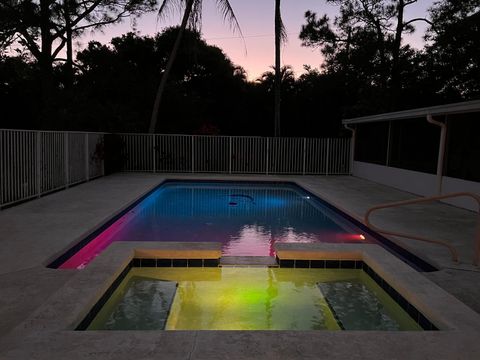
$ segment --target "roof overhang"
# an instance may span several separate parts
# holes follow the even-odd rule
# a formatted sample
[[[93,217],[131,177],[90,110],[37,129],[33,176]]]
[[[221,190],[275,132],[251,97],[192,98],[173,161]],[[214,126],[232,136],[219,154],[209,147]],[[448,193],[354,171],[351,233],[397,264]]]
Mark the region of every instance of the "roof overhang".
[[[436,116],[467,113],[476,112],[480,112],[480,100],[475,100],[466,102],[456,103],[437,106],[420,108],[402,111],[386,113],[376,115],[347,119],[343,119],[342,123],[346,125],[363,123],[387,121],[427,117],[427,115]]]

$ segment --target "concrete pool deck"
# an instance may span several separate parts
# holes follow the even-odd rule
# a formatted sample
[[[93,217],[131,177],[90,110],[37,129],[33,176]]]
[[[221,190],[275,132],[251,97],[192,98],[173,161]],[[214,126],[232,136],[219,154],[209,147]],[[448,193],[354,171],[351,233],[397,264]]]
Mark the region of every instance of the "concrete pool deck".
[[[7,209],[0,211],[0,319],[0,341],[3,335],[7,341],[9,332],[16,327],[15,333],[22,332],[17,326],[30,316],[34,311],[75,275],[76,270],[52,270],[44,267],[54,258],[136,199],[167,178],[293,181],[359,219],[371,205],[413,198],[413,195],[357,178],[346,176],[321,177],[317,176],[238,176],[187,174],[117,174],[102,178]],[[437,272],[423,274],[475,310],[480,313],[480,269],[471,266],[476,213],[437,203],[429,205],[418,205],[378,212],[372,219],[375,224],[399,231],[415,233],[449,241],[459,248],[461,262],[457,265],[452,263],[445,249],[422,243],[408,240],[400,240],[403,245],[440,268]],[[185,349],[179,353],[172,352],[170,358],[188,358],[189,354],[195,357],[223,358],[228,344],[237,343],[245,345],[244,355],[253,354],[264,358],[287,357],[313,356],[313,349],[330,348],[327,339],[311,344],[307,337],[294,342],[288,339],[287,331],[278,336],[267,332],[235,332],[224,335],[224,341],[213,348],[198,347],[203,351],[193,348],[199,338],[205,341],[216,339],[213,332],[198,332],[193,339],[177,334],[150,334],[142,342],[146,346],[144,358],[148,358],[148,349],[155,350],[159,344],[173,350],[173,342],[185,343]],[[375,340],[371,345],[371,352],[354,354],[360,358],[369,358],[373,355],[401,353],[402,348],[395,344],[395,339],[401,339],[405,334],[392,334],[381,341]],[[91,341],[98,344],[106,343],[105,358],[121,358],[121,351],[115,349],[119,341],[110,339],[107,334],[90,334]],[[458,336],[452,349],[457,351],[461,359],[480,358],[480,353],[462,353],[462,348],[476,349],[477,342],[476,338]],[[352,335],[352,344],[345,346],[345,354],[350,349],[349,357],[352,358],[353,344],[372,339],[371,333],[359,332]],[[419,344],[423,341],[433,345],[448,340],[441,335],[433,340],[430,335],[418,334]],[[416,358],[413,347],[398,358]],[[100,354],[88,356],[84,351],[81,358],[102,358]],[[72,358],[73,350],[81,345],[77,344],[64,355]],[[137,334],[131,333],[129,342],[139,341]],[[449,342],[457,336],[450,335]],[[444,358],[440,352],[437,358]],[[58,346],[52,346],[52,352]],[[2,353],[0,342],[0,358]],[[338,335],[328,335],[333,338]]]
[[[153,358],[176,359],[248,359],[252,358],[271,359],[285,358],[290,359],[342,359],[349,358],[392,359],[401,354],[402,358],[414,359],[437,358],[455,358],[460,354],[462,359],[474,359],[480,352],[480,346],[475,340],[480,334],[480,316],[436,285],[377,245],[369,244],[285,244],[278,245],[286,251],[300,251],[328,259],[344,259],[345,252],[366,264],[392,286],[404,295],[405,299],[436,325],[441,331],[260,331],[125,331],[73,331],[88,316],[87,325],[95,315],[90,316],[90,311],[115,280],[135,263],[135,259],[148,253],[163,258],[170,256],[172,248],[183,252],[187,257],[191,247],[208,251],[218,249],[218,243],[194,243],[116,242],[97,257],[83,270],[78,272],[62,287],[51,296],[20,325],[0,341],[3,351],[0,355],[3,360],[68,358],[77,359],[148,359]],[[300,271],[305,269],[287,269],[291,271]],[[138,254],[138,248],[144,249]]]

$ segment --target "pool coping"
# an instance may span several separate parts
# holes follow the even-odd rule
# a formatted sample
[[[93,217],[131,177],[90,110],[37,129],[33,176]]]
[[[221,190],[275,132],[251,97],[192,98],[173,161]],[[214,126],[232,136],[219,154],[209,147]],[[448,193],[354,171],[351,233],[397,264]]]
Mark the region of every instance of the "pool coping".
[[[157,248],[151,249],[134,249],[134,256],[120,274],[112,283],[75,329],[83,331],[87,329],[108,300],[132,268],[164,268],[244,267],[249,267],[303,269],[353,269],[362,271],[398,304],[412,320],[416,322],[423,330],[438,330],[435,324],[396,290],[396,287],[391,285],[365,262],[361,252],[343,249],[317,248],[296,244],[286,243],[275,243],[276,257],[261,257],[251,256],[239,257],[221,257],[221,243],[191,243],[189,247],[184,247],[181,242],[161,242]]]
[[[290,346],[305,346],[300,350],[298,358],[305,358],[312,350],[304,342],[322,344],[329,338],[329,346],[335,348],[341,354],[340,348],[349,342],[362,342],[362,348],[380,338],[387,342],[394,342],[407,348],[421,340],[423,345],[420,352],[443,349],[441,353],[454,350],[446,344],[452,341],[463,343],[461,352],[471,354],[480,353],[480,344],[473,338],[480,336],[480,315],[475,312],[413,269],[377,245],[371,244],[277,244],[288,251],[309,252],[331,259],[355,255],[401,292],[404,297],[435,323],[440,331],[391,332],[375,331],[175,331],[74,331],[77,326],[105,292],[132,261],[136,255],[136,250],[141,249],[140,255],[174,246],[187,251],[193,243],[133,242],[119,242],[113,244],[82,270],[58,270],[63,271],[76,271],[75,275],[28,318],[0,341],[1,359],[51,359],[53,348],[57,357],[105,358],[105,354],[116,354],[119,348],[131,354],[141,354],[146,349],[167,347],[169,358],[188,358],[197,347],[199,339],[206,338],[214,348],[222,345],[226,337],[250,344],[262,340],[262,346],[276,343],[288,334]],[[250,358],[252,353],[238,350],[233,358]],[[196,247],[215,248],[216,243],[194,243]],[[367,356],[369,358],[384,358],[383,352]],[[267,354],[273,358],[275,350]],[[389,347],[381,351],[391,351]],[[291,344],[294,339],[297,345]]]
[[[132,209],[154,192],[164,185],[170,182],[214,182],[220,183],[239,182],[263,184],[292,184],[298,187],[303,191],[317,198],[320,203],[335,213],[374,238],[393,254],[402,257],[405,262],[419,271],[436,271],[440,269],[413,251],[400,245],[390,237],[385,236],[372,230],[361,221],[358,217],[311,189],[308,185],[294,179],[273,179],[268,180],[264,179],[258,180],[246,178],[238,179],[213,178],[211,179],[194,179],[177,175],[178,176],[166,176],[154,186],[144,192],[121,209],[119,209],[109,217],[73,241],[62,250],[49,257],[45,263],[46,267],[55,269],[59,267],[83,247],[114,223],[122,216]]]
[[[392,287],[395,289],[441,330],[467,330],[480,329],[480,315],[475,312],[412,268],[378,245],[372,244],[340,244],[318,243],[278,243],[274,245],[279,258],[297,258],[299,253],[306,254],[302,258],[333,260],[361,260]],[[102,289],[108,288],[128,265],[135,259],[148,257],[153,258],[170,258],[172,247],[177,250],[176,255],[183,250],[185,255],[181,258],[187,259],[192,257],[192,249],[204,249],[204,258],[220,258],[220,243],[158,242],[119,242],[112,244],[85,269],[80,272],[76,277],[90,279],[97,277],[102,273],[102,282],[93,293],[97,295],[89,301],[94,304],[99,300],[98,294],[103,294]],[[83,318],[84,313],[80,312],[78,317],[72,319],[66,328],[73,329]],[[89,311],[91,307],[87,306],[81,310]],[[71,287],[79,288],[79,284]],[[159,255],[163,252],[164,256]]]
[[[282,348],[278,341],[282,339],[298,351],[291,358],[313,356],[316,347],[309,344],[324,344],[328,339],[328,346],[336,351],[335,356],[342,354],[348,342],[362,342],[361,348],[377,342],[379,338],[386,343],[392,342],[408,347],[423,340],[417,354],[430,354],[437,352],[444,355],[455,350],[450,343],[455,342],[463,354],[480,353],[478,338],[480,334],[480,315],[475,312],[422,275],[377,245],[371,244],[277,244],[287,251],[308,252],[332,259],[342,259],[346,253],[363,261],[390,284],[399,290],[406,299],[433,321],[440,331],[393,332],[373,331],[205,331],[74,331],[77,326],[105,292],[132,261],[137,254],[143,254],[167,248],[173,244],[180,249],[188,250],[191,245],[211,249],[219,244],[206,243],[118,242],[113,244],[95,259],[83,270],[58,270],[63,271],[76,271],[75,275],[28,318],[17,326],[10,334],[0,340],[0,354],[3,359],[51,359],[53,354],[58,357],[85,358],[118,358],[119,351],[126,354],[143,354],[146,350],[167,349],[169,355],[164,358],[190,358],[194,352],[200,358],[207,353],[212,358],[225,358],[229,350],[234,358],[250,358],[253,350],[227,349],[221,344],[227,339],[251,346],[261,341],[258,350],[269,344]],[[389,348],[384,346],[379,353],[365,356],[369,358],[385,358],[387,352],[395,349],[396,345]],[[215,348],[222,349],[221,356],[215,357],[210,351]],[[269,349],[268,357],[280,356],[276,350]],[[209,343],[213,348],[207,348],[203,341]],[[200,356],[197,352],[204,349]],[[463,359],[470,358],[466,354]]]
[[[249,332],[235,331],[217,332],[203,331],[183,333],[151,332],[127,332],[123,334],[107,332],[75,335],[71,330],[57,331],[29,332],[29,325],[23,321],[77,271],[44,269],[41,265],[59,249],[71,247],[75,240],[84,237],[78,234],[89,232],[141,194],[156,186],[166,177],[178,179],[193,178],[246,181],[252,179],[278,180],[295,182],[338,207],[345,209],[359,219],[366,208],[364,202],[375,206],[375,201],[382,202],[407,199],[415,196],[363,180],[349,177],[306,177],[241,175],[195,174],[131,174],[125,173],[103,178],[79,187],[9,209],[2,214],[8,222],[13,215],[20,217],[27,215],[38,234],[26,231],[30,226],[24,228],[6,227],[9,238],[24,241],[29,238],[36,252],[20,247],[18,253],[13,241],[6,247],[4,273],[7,278],[7,295],[14,290],[18,292],[18,296],[13,296],[14,302],[7,302],[3,312],[7,326],[1,336],[5,338],[20,322],[25,326],[23,332],[17,327],[13,335],[0,342],[0,358],[17,359],[47,359],[58,358],[81,359],[149,359],[154,358],[177,359],[224,359],[228,355],[235,359],[259,358],[270,359],[288,358],[303,359],[364,359],[480,359],[479,330],[469,332],[459,330],[431,332],[417,332],[414,337],[409,333],[350,332],[348,336],[334,332],[275,332],[263,331]],[[449,267],[454,266],[449,259],[442,260],[442,255],[430,257],[429,247],[418,246],[412,250],[443,268],[438,274],[443,281],[434,281],[468,303],[469,298],[458,291],[470,286],[478,288],[477,277],[468,277],[456,287],[451,280],[459,281],[463,279],[462,270],[472,269],[470,265],[457,267],[459,277],[450,277]],[[46,210],[48,216],[59,210],[76,211],[78,206],[80,211],[73,222],[68,215],[58,214],[61,223],[46,221],[40,226],[36,223]],[[450,206],[440,205],[442,211],[451,211],[456,219],[467,214]],[[69,207],[57,207],[56,203],[73,200],[89,206],[83,206],[79,203]],[[456,229],[459,238],[469,244],[470,237],[463,236],[462,229]],[[342,187],[353,185],[352,192],[343,193]],[[346,195],[354,197],[355,201],[351,202],[342,200]],[[115,190],[105,193],[104,185]],[[122,186],[127,181],[136,188]],[[39,288],[43,291],[29,291],[29,288]],[[401,242],[402,246],[411,247],[408,243]],[[112,194],[118,199],[111,203]],[[371,199],[369,191],[373,191],[375,196]],[[25,306],[25,302],[31,302],[33,306]],[[109,201],[105,202],[101,196],[108,197]],[[468,254],[464,254],[465,259],[469,259]],[[430,278],[432,274],[422,274]],[[390,190],[394,193],[390,199]],[[78,293],[79,299],[84,294]],[[51,286],[45,286],[47,281]]]

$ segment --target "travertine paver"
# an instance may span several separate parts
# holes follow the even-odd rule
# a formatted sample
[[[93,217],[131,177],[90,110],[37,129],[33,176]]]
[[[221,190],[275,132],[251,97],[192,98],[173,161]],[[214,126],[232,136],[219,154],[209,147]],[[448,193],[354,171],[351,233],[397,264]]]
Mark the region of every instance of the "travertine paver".
[[[143,194],[162,181],[162,177],[143,174],[127,175],[119,174],[102,178],[28,202],[0,211],[0,337],[24,319],[72,276],[76,270],[55,270],[44,267],[54,258]]]
[[[381,203],[412,198],[414,195],[361,179],[345,176],[243,176],[167,174],[116,174],[68,189],[0,212],[0,320],[0,338],[28,316],[71,277],[75,270],[52,270],[43,268],[52,259],[167,177],[180,179],[185,178],[294,181],[358,218],[371,206]],[[460,249],[461,265],[452,265],[447,251],[430,245],[401,239],[404,246],[441,267],[441,271],[425,275],[480,313],[480,273],[470,263],[476,217],[474,213],[443,204],[413,206],[403,209],[384,210],[373,217],[373,223],[400,231],[413,231],[420,235],[427,235],[450,241]],[[214,333],[200,332],[191,339],[180,338],[176,335],[147,335],[143,341],[145,346],[143,357],[149,358],[148,354],[162,354],[162,348],[173,350],[168,344],[178,341],[185,341],[185,349],[178,353],[178,359],[190,354],[194,358],[222,358],[222,346],[232,345],[231,352],[241,358],[247,358],[247,354],[265,355],[264,358],[300,353],[307,358],[329,354],[328,349],[336,351],[336,355],[324,358],[332,358],[350,353],[350,357],[361,357],[364,346],[355,351],[355,344],[359,344],[371,335],[356,333],[344,347],[335,349],[329,342],[337,334],[329,334],[317,340],[315,347],[301,337],[293,336],[291,341],[286,334],[281,335],[259,332],[255,334],[236,332],[224,334],[222,340]],[[72,352],[77,351],[77,358],[131,358],[123,351],[139,336],[132,334],[116,335],[112,338],[105,334],[92,335],[92,341],[105,345],[104,351],[82,349],[73,341]],[[370,344],[370,349],[375,349],[386,358],[407,358],[395,354],[406,354],[411,358],[425,358],[427,352],[420,349],[414,352],[416,343],[409,350],[396,346],[395,342],[402,334],[384,338],[379,345]],[[429,334],[418,335],[418,347],[423,342],[436,345],[444,351],[444,358],[453,358],[456,353],[460,359],[480,358],[479,354],[461,354],[463,346],[444,345],[439,337],[432,339]],[[478,341],[467,337],[461,340],[473,344]],[[242,345],[246,351],[235,350]],[[170,353],[171,357],[164,358],[176,358],[175,353]],[[58,341],[63,339],[60,333]]]
[[[111,283],[131,260],[137,243],[119,242],[111,246],[94,260],[85,270],[79,272],[54,294],[25,321],[9,334],[0,339],[0,356],[1,360],[67,358],[72,359],[226,359],[249,359],[253,358],[270,359],[346,359],[477,359],[480,352],[480,344],[476,340],[480,334],[480,316],[459,302],[405,264],[387,253],[377,245],[367,244],[291,244],[300,250],[328,252],[332,255],[339,252],[340,257],[345,250],[361,254],[361,258],[396,289],[401,289],[406,298],[440,327],[443,331],[411,331],[407,332],[361,331],[134,331],[72,331],[75,327]],[[140,247],[155,248],[159,243],[138,243]],[[183,243],[179,245],[188,248],[189,243]],[[85,294],[79,298],[78,293]]]

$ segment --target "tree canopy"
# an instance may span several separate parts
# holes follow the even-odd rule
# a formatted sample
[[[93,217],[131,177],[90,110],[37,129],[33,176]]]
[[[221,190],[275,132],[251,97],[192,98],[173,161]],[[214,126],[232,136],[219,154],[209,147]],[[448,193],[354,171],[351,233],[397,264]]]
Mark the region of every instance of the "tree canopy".
[[[431,69],[431,76],[442,83],[438,91],[442,96],[459,100],[480,97],[480,0],[467,0],[462,2],[454,1],[445,1],[437,2],[436,6],[431,9],[432,22],[436,25],[427,32],[427,38],[430,42],[425,51],[426,55],[431,59],[428,64]]]
[[[163,96],[172,67],[177,56],[178,50],[182,40],[183,34],[187,28],[196,31],[200,30],[202,23],[202,16],[203,0],[163,0],[160,6],[158,13],[159,18],[164,17],[175,8],[183,8],[183,16],[176,39],[170,52],[168,61],[162,73],[153,105],[149,128],[149,133],[155,133],[159,116],[159,111]],[[218,10],[222,13],[224,20],[228,21],[233,30],[241,31],[237,20],[229,1],[227,0],[216,0]]]
[[[295,74],[288,65],[281,68],[282,136],[325,136],[342,134],[341,117],[350,117],[480,98],[480,0],[455,1],[451,0],[436,1],[429,12],[425,46],[417,50],[401,39],[396,61],[398,18],[400,1],[378,0],[328,1],[338,6],[339,14],[334,20],[307,10],[300,36],[305,46],[316,48],[324,59],[322,67],[316,68],[306,65],[303,74]],[[171,50],[180,29],[173,26],[153,36],[140,36],[132,32],[115,38],[108,45],[93,41],[77,53],[71,86],[66,86],[64,62],[52,62],[50,69],[51,95],[48,102],[50,107],[48,121],[41,120],[44,70],[40,60],[21,44],[18,52],[6,51],[0,53],[0,87],[1,127],[142,132],[148,127],[152,106],[160,76],[166,67]],[[265,73],[256,81],[248,81],[244,68],[233,63],[220,48],[207,44],[198,31],[187,29],[165,90],[161,121],[156,132],[201,134],[274,135],[274,68],[265,63]],[[414,19],[402,19],[402,36],[413,29]],[[10,25],[2,24],[2,43],[12,42],[5,31]],[[368,10],[354,17],[360,5],[368,5]],[[12,1],[7,4],[38,4],[33,1]],[[35,46],[42,47],[41,36]]]
[[[17,51],[35,59],[38,66],[40,77],[41,116],[44,122],[48,121],[51,117],[55,100],[55,86],[53,78],[53,67],[56,62],[64,63],[64,74],[61,85],[70,88],[73,82],[73,39],[89,29],[100,29],[110,24],[116,23],[127,17],[136,17],[144,12],[153,10],[156,0],[5,0],[0,3],[0,47],[2,54],[8,49]],[[66,58],[62,56],[65,49]]]

